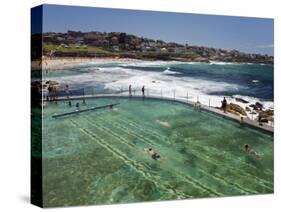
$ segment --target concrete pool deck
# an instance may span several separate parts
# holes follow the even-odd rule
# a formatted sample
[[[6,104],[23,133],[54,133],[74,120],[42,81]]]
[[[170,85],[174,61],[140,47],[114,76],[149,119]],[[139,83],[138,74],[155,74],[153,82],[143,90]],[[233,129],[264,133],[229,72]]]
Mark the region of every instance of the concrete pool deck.
[[[122,98],[131,99],[129,98],[136,99],[150,99],[174,102],[176,102],[190,106],[192,106],[196,102],[189,101],[183,98],[176,98],[164,96],[161,96],[151,95],[143,97],[142,95],[134,95],[130,96],[127,94],[122,94],[118,93],[120,94],[103,94],[76,96],[72,96],[68,98],[66,97],[57,97],[57,101],[74,100],[92,99],[97,98]],[[240,123],[240,116],[235,115],[231,113],[225,113],[221,110],[217,109],[217,108],[201,104],[201,109],[218,115]],[[260,125],[255,121],[248,119],[244,119],[243,124],[263,131],[273,135],[274,131],[274,127],[267,125]],[[47,101],[47,99],[43,97],[43,101]]]

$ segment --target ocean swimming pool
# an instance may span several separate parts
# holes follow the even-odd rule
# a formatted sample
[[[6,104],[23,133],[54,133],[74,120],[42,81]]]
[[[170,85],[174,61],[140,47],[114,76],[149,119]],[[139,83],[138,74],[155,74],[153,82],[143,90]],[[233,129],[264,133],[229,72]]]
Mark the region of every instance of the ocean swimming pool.
[[[179,103],[154,100],[147,100],[108,98],[86,100],[86,106],[79,101],[81,109],[113,103],[121,103],[112,109],[106,109],[93,112],[87,112],[62,118],[51,118],[56,113],[62,113],[75,110],[73,105],[70,109],[67,101],[59,101],[58,104],[52,103],[46,103],[43,112],[43,140],[42,144],[43,156],[43,185],[44,207],[95,204],[126,203],[130,202],[194,198],[273,193],[273,136],[267,134],[205,111],[200,112],[188,106]],[[250,143],[258,153],[262,154],[262,159],[258,160],[244,153],[244,143]],[[162,156],[160,160],[155,161],[148,155],[146,149],[152,147]],[[74,106],[77,100],[71,102]]]

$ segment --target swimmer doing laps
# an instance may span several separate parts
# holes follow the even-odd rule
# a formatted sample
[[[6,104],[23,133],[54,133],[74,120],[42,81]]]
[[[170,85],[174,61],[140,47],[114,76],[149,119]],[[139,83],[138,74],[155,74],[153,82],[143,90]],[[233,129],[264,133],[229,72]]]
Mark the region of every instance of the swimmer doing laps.
[[[261,156],[252,148],[250,144],[245,144],[244,146],[245,150],[248,155],[252,155],[258,159],[260,160],[261,158]]]
[[[155,152],[156,151],[151,148],[148,149],[148,154],[155,160],[156,160],[160,159],[160,155]]]

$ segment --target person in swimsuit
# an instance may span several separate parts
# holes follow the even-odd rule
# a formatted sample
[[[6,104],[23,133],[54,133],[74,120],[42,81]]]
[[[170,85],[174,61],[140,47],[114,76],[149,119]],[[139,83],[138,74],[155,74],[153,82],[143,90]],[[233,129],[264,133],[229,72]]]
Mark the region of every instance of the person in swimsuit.
[[[160,155],[159,155],[155,152],[156,151],[151,148],[148,149],[148,154],[155,160],[156,160],[160,159]]]
[[[258,159],[261,159],[260,155],[252,148],[250,144],[245,144],[244,146],[245,150],[248,155],[252,155]]]

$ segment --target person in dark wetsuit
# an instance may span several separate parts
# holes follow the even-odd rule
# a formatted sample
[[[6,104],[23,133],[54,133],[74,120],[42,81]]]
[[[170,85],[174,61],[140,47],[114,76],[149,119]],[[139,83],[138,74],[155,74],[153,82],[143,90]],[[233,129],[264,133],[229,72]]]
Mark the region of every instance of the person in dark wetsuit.
[[[66,84],[65,91],[65,93],[67,97],[68,100],[69,98],[69,88],[68,84]]]
[[[226,113],[227,101],[225,97],[224,98],[222,102],[222,108],[224,112],[225,113]]]
[[[142,90],[142,95],[145,96],[145,86],[143,86],[141,90]]]
[[[129,96],[132,96],[132,87],[130,83],[129,88]]]
[[[78,101],[76,104],[76,108],[79,109],[80,109],[80,106]]]
[[[160,159],[160,155],[159,155],[155,152],[156,151],[151,148],[148,149],[148,154],[155,160],[156,160]]]
[[[261,127],[262,125],[262,116],[261,111],[258,115],[258,122]]]

